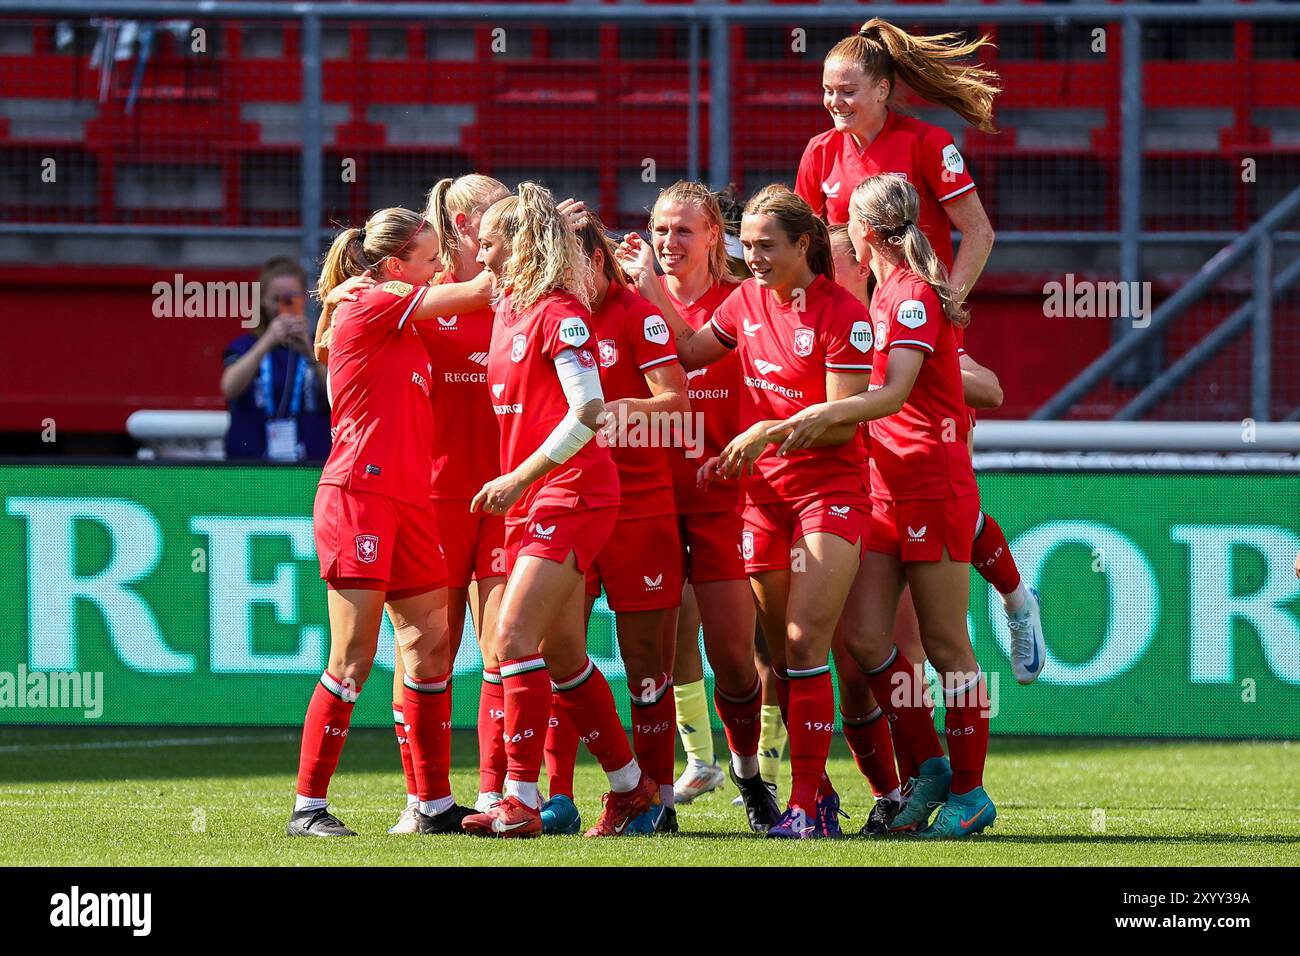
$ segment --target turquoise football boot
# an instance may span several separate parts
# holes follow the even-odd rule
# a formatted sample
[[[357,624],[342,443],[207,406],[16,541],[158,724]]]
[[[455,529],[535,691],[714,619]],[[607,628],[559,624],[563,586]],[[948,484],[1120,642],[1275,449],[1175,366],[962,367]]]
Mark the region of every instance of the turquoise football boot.
[[[947,757],[938,756],[928,759],[919,767],[919,775],[909,780],[906,802],[890,824],[889,829],[890,834],[913,834],[921,831],[928,825],[929,819],[934,810],[948,800],[952,773]]]
[[[952,795],[939,808],[931,825],[914,836],[919,839],[955,839],[967,837],[980,832],[995,822],[997,814],[995,806],[982,786],[964,794]]]

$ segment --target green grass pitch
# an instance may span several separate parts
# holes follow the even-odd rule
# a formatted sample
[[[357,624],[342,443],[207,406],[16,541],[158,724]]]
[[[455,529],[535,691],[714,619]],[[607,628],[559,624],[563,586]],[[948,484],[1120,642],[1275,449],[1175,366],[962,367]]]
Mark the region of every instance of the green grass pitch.
[[[729,787],[680,809],[681,836],[586,840],[576,836],[504,841],[461,837],[390,837],[384,833],[405,801],[392,733],[360,729],[351,734],[331,795],[333,810],[362,835],[350,840],[294,840],[284,835],[297,759],[296,731],[223,728],[159,729],[0,728],[0,865],[700,865],[1279,865],[1300,865],[1300,762],[1295,744],[993,739],[985,783],[999,809],[998,823],[986,834],[961,843],[935,844],[897,840],[787,843],[749,835]],[[852,817],[845,832],[856,834],[869,806],[870,793],[838,738],[829,767]],[[472,800],[477,784],[474,738],[469,733],[456,734],[453,784],[462,801]],[[586,823],[596,816],[605,778],[584,752],[578,768],[578,802]]]

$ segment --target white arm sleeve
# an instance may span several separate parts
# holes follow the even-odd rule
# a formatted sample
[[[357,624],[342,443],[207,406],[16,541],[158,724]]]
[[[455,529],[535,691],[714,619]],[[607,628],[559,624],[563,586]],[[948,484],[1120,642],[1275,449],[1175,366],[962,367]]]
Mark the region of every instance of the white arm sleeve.
[[[578,350],[566,347],[553,361],[563,390],[571,409],[580,409],[593,400],[604,400],[598,369],[594,360],[590,367],[585,367],[580,360]]]
[[[570,407],[566,415],[542,444],[541,449],[548,458],[558,464],[564,463],[579,451],[595,436],[595,432],[580,421],[575,411],[584,407],[593,400],[604,400],[598,370],[594,362],[588,368],[582,364],[577,350],[570,348],[563,351],[555,358],[554,363],[563,390]]]

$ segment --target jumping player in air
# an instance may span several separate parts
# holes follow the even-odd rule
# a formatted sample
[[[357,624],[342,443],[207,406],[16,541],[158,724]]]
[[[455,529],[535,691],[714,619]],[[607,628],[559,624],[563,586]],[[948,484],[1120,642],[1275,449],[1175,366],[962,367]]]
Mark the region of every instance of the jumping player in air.
[[[993,131],[992,106],[999,89],[996,73],[962,61],[986,46],[987,38],[965,43],[957,35],[915,36],[877,17],[830,49],[823,64],[823,102],[834,126],[809,140],[799,164],[795,190],[830,224],[848,223],[848,198],[856,184],[870,176],[886,172],[901,175],[917,189],[921,205],[917,224],[948,271],[950,283],[964,301],[981,273],[993,244],[993,230],[961,153],[946,130],[898,112],[894,107],[897,80],[905,83],[922,99],[951,109],[978,130]],[[980,514],[971,562],[1004,599],[1011,637],[1013,673],[1022,684],[1034,681],[1046,660],[1038,596],[1024,586],[1002,530],[989,514]],[[962,232],[961,246],[954,260],[951,229]],[[962,349],[963,369],[973,367]]]

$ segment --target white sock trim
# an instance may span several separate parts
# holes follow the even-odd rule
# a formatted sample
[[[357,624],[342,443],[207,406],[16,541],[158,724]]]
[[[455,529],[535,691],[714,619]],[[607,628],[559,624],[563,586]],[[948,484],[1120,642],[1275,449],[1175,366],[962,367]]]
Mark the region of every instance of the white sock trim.
[[[944,688],[944,696],[946,700],[950,700],[961,695],[975,687],[978,683],[982,676],[982,670],[977,669],[973,677],[963,684],[950,688]]]
[[[1001,595],[1007,610],[1008,614],[1015,614],[1023,607],[1029,597],[1029,593],[1022,580],[1014,591],[1006,594]]]
[[[758,755],[742,755],[732,752],[731,757],[732,768],[738,777],[745,779],[751,778],[759,773],[759,762]]]
[[[513,797],[533,809],[538,809],[542,805],[537,782],[518,781],[508,778],[505,782],[504,797]]]
[[[636,788],[641,778],[641,770],[634,757],[628,764],[617,770],[607,773],[608,780],[612,791],[619,793],[629,792]]]
[[[427,801],[418,801],[419,805],[419,811],[423,814],[432,816],[442,813],[451,808],[455,802],[453,796],[449,795],[447,796]]]

